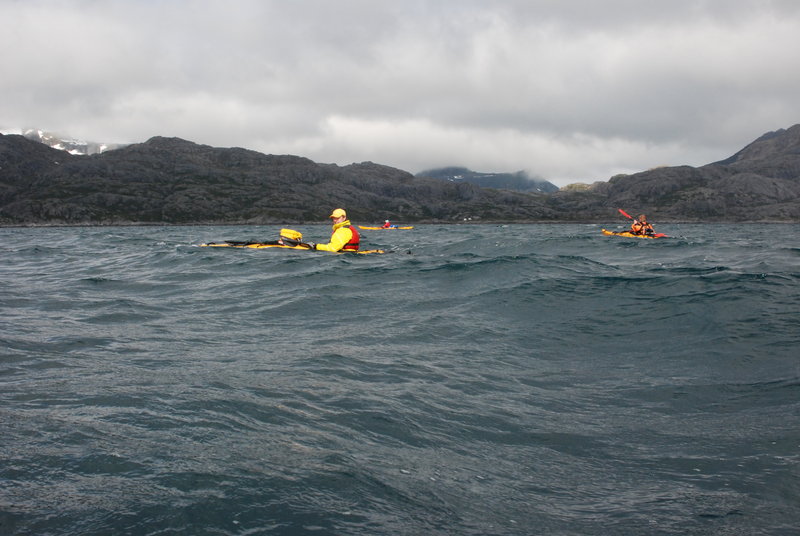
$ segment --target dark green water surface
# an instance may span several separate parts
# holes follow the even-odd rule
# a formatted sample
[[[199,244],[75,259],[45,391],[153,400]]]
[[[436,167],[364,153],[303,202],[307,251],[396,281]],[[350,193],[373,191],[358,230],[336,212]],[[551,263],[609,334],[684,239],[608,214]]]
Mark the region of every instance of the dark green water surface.
[[[276,239],[279,227],[127,227],[0,229],[0,533],[11,535],[660,535],[791,535],[800,525],[800,225],[660,225],[671,239],[641,240],[602,236],[597,225],[422,225],[410,231],[363,231],[364,246],[390,249],[392,254],[355,256],[288,251],[196,247],[212,240]],[[325,241],[328,226],[298,226],[308,240]]]

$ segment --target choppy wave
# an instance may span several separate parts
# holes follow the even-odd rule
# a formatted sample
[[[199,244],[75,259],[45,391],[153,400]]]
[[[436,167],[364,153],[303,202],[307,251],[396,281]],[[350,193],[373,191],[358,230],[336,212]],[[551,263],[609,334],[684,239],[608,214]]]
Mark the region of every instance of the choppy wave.
[[[477,534],[786,534],[798,526],[800,417],[798,225],[672,226],[669,239],[648,241],[604,237],[595,225],[423,225],[404,233],[363,232],[363,241],[392,253],[354,257],[302,252],[197,247],[208,240],[272,238],[278,227],[4,228],[0,262],[0,452],[0,527],[4,534]],[[300,228],[306,237],[325,237],[327,227]]]

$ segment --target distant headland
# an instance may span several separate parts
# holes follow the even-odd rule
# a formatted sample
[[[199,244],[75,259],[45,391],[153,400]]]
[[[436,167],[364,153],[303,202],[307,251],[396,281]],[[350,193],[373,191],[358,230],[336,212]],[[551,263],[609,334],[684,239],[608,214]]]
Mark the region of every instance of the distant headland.
[[[701,166],[662,167],[584,185],[573,185],[559,189],[544,180],[516,174],[475,173],[463,168],[446,168],[416,175],[369,161],[345,166],[317,163],[299,156],[266,154],[239,148],[216,148],[176,138],[154,137],[144,142],[87,154],[74,154],[21,135],[0,135],[0,226],[51,225],[244,224],[310,223],[324,221],[333,206],[346,207],[351,219],[364,222],[389,220],[420,223],[497,222],[606,222],[618,220],[617,208],[646,213],[656,222],[800,222],[800,124],[763,135],[725,160]]]

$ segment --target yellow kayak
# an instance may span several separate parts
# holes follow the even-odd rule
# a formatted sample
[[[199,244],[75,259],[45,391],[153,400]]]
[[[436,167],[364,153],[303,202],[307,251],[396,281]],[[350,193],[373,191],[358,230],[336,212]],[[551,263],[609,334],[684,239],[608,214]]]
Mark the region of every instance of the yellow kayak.
[[[609,236],[617,236],[633,238],[653,239],[658,238],[664,238],[668,236],[663,233],[658,233],[651,235],[640,235],[634,234],[628,231],[617,232],[604,229],[602,229],[602,234]]]
[[[413,229],[413,226],[404,226],[400,227],[396,226],[389,227],[387,228],[383,227],[363,226],[359,225],[358,227],[363,230],[398,230],[396,229],[402,230],[406,230]]]
[[[316,251],[302,245],[292,246],[268,242],[247,242],[227,241],[225,242],[216,242],[200,244],[199,247],[221,247],[240,248],[259,249],[276,248],[297,250],[310,251]],[[373,250],[360,250],[355,252],[347,251],[340,251],[334,253],[348,254],[352,253],[359,254],[384,254],[385,250],[375,249]]]

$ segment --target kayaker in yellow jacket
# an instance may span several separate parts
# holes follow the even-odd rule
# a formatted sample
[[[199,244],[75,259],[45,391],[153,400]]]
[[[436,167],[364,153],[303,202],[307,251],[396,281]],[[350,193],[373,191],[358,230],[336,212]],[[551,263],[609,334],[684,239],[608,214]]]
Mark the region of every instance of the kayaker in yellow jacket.
[[[345,210],[338,208],[333,211],[329,217],[333,222],[333,232],[329,243],[325,244],[308,243],[311,248],[316,250],[336,252],[343,251],[359,251],[360,235],[356,229],[347,218]]]

